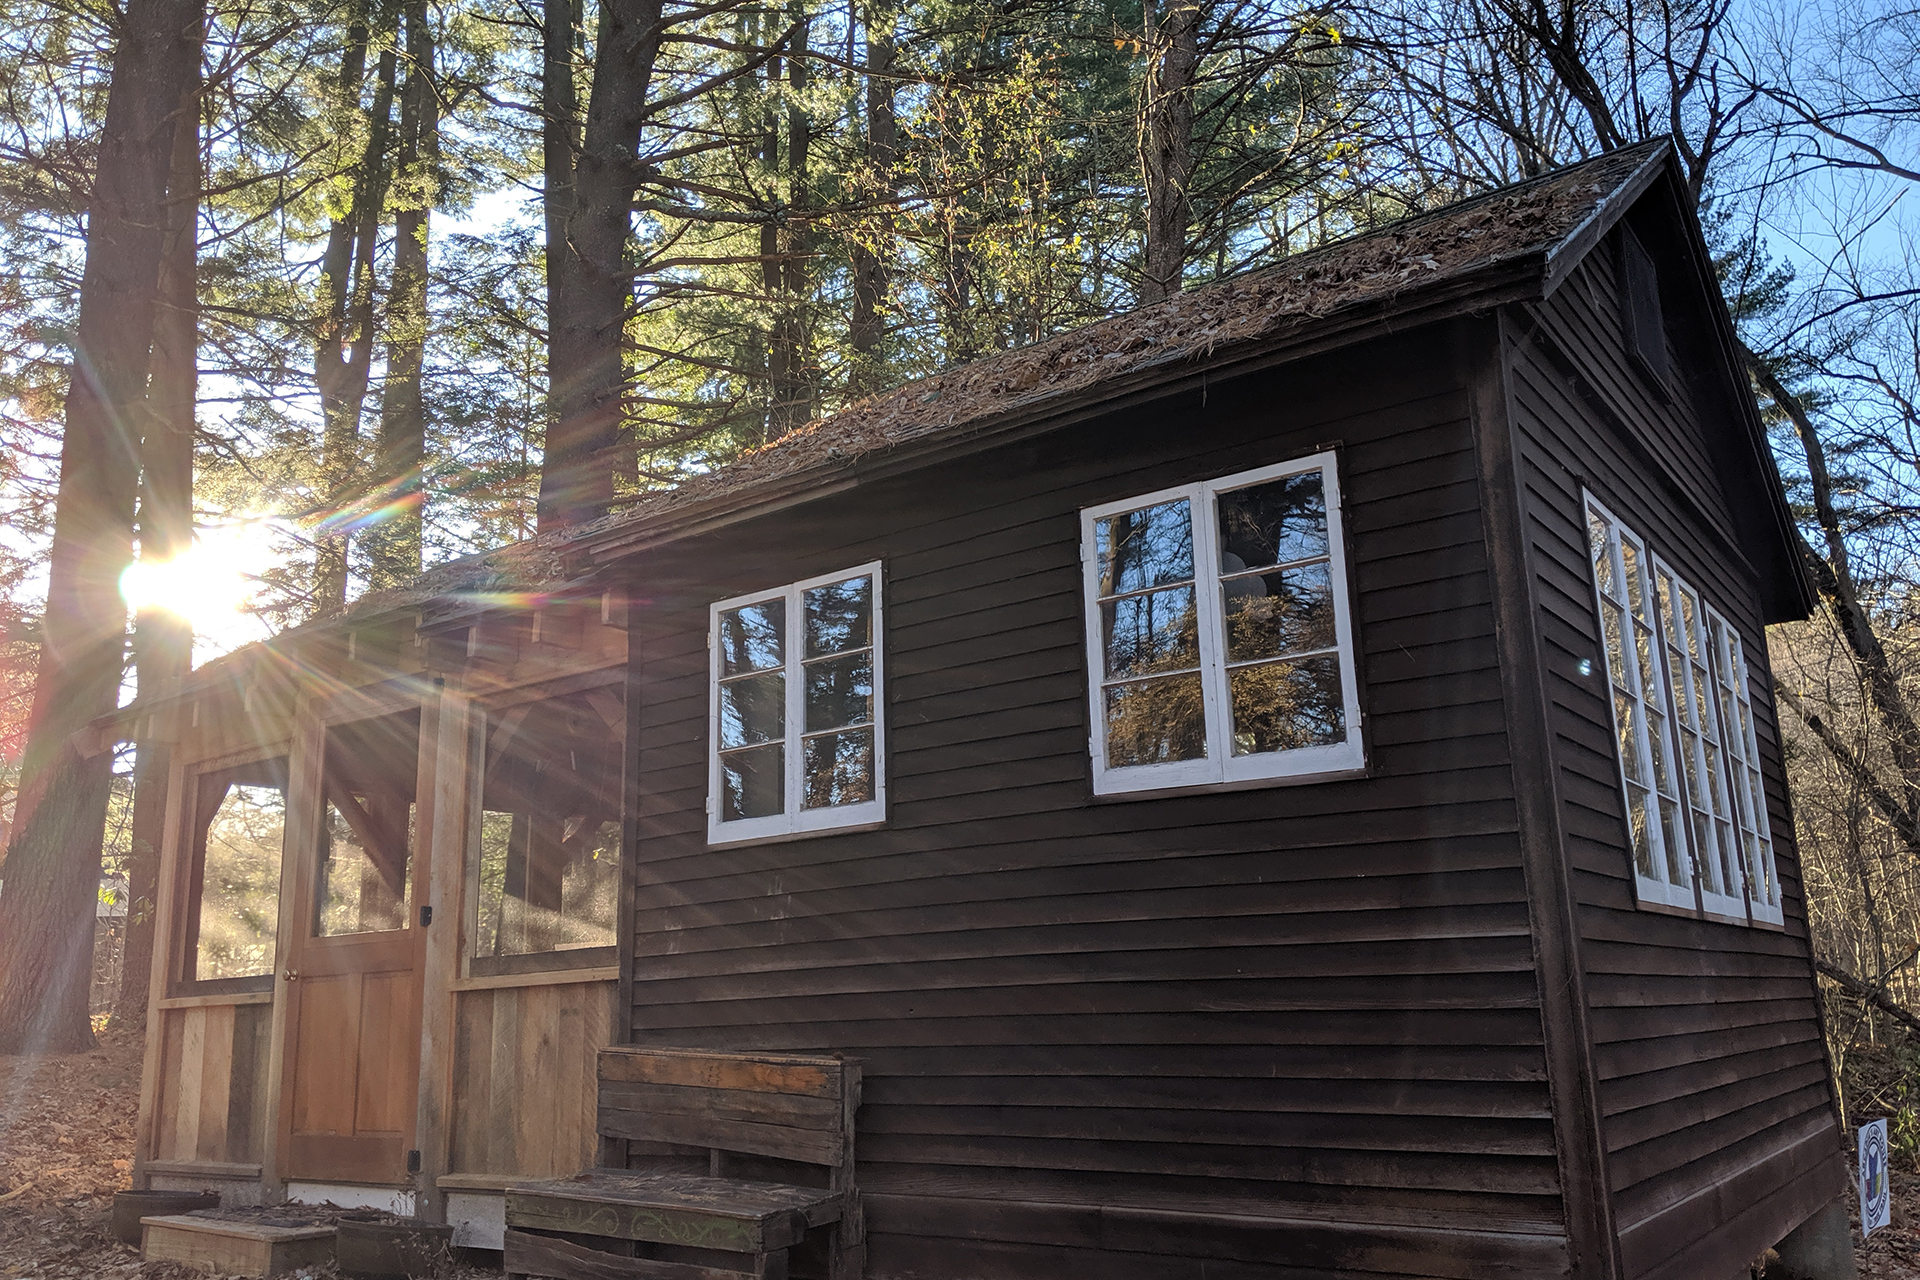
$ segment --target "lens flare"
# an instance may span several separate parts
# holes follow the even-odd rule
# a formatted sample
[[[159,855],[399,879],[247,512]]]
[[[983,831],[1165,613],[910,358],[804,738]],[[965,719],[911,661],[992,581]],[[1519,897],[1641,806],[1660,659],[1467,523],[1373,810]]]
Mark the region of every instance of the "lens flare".
[[[274,529],[268,520],[241,520],[200,528],[188,550],[165,561],[136,560],[121,574],[120,591],[132,610],[164,609],[188,621],[197,637],[218,649],[234,647],[260,635],[260,621],[248,612],[259,588],[260,576],[278,560]]]

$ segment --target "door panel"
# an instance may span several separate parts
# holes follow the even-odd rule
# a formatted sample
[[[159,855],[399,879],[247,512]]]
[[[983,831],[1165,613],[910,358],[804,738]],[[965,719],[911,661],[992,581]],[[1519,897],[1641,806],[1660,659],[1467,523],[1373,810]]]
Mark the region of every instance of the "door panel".
[[[425,899],[429,837],[415,813],[422,772],[420,712],[413,710],[332,725],[326,730],[320,785],[305,828],[299,873],[304,895],[287,967],[289,1007],[282,1176],[288,1180],[405,1183],[415,1120],[420,1031],[422,931],[411,903]]]

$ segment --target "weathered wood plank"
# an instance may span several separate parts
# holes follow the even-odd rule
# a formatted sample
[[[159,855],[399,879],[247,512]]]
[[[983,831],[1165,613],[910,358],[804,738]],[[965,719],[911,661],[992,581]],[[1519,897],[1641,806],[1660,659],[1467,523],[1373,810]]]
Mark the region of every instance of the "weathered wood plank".
[[[584,1247],[567,1240],[509,1227],[504,1234],[503,1268],[509,1277],[540,1276],[564,1280],[786,1280],[786,1252],[744,1256],[741,1270],[666,1260],[626,1257]]]
[[[757,1091],[838,1099],[847,1065],[838,1059],[728,1053],[699,1050],[672,1050],[621,1046],[604,1049],[598,1057],[601,1080]]]
[[[675,1174],[622,1174],[599,1172],[559,1181],[514,1184],[506,1192],[507,1225],[682,1246],[748,1253],[785,1248],[799,1241],[811,1227],[839,1220],[841,1196],[826,1190]]]

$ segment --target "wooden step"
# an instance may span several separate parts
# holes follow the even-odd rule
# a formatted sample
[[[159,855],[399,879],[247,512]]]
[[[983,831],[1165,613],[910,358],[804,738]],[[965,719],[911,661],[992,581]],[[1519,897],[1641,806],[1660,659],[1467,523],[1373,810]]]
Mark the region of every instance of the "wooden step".
[[[785,1249],[765,1254],[733,1255],[727,1263],[717,1265],[625,1256],[594,1249],[561,1238],[508,1227],[504,1234],[503,1266],[509,1280],[538,1276],[544,1280],[787,1280],[787,1255]]]
[[[301,1268],[333,1260],[336,1230],[331,1226],[292,1227],[245,1221],[231,1221],[187,1215],[142,1217],[142,1258],[147,1261],[173,1261],[196,1265],[219,1273],[262,1278],[290,1273]]]
[[[633,1173],[599,1170],[566,1179],[517,1183],[507,1188],[505,1209],[507,1226],[753,1254],[775,1251],[799,1242],[812,1227],[839,1221],[844,1197],[826,1189],[667,1173]]]

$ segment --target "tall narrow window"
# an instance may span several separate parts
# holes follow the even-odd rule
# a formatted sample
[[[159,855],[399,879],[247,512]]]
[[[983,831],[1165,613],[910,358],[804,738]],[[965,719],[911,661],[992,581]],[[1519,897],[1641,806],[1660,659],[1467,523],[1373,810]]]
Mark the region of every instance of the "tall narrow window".
[[[1658,614],[1645,544],[1591,499],[1587,508],[1592,560],[1611,691],[1612,715],[1640,897],[1686,909],[1695,908],[1694,874],[1684,830],[1674,760],[1677,753],[1663,690],[1662,642],[1655,629]]]
[[[479,819],[470,826],[474,863],[471,972],[485,973],[612,963],[618,886],[624,700],[617,685],[521,703],[488,716],[483,747]]]
[[[1656,558],[1655,581],[1666,667],[1679,737],[1679,755],[1703,909],[1718,916],[1745,917],[1744,873],[1735,843],[1719,713],[1713,702],[1706,623],[1699,595]]]
[[[286,761],[283,757],[200,775],[197,782],[186,910],[183,979],[191,982],[270,986],[274,971],[285,817]]]
[[[1082,513],[1096,792],[1101,794],[1206,784],[1320,777],[1361,769],[1364,763],[1337,477],[1332,453],[1088,509]]]
[[[712,605],[710,646],[712,666],[709,837],[716,842],[871,824],[885,819],[884,727],[879,710],[882,704],[880,566],[875,564]]]
[[[1707,616],[1712,654],[1713,678],[1724,734],[1727,764],[1739,827],[1741,856],[1746,869],[1750,909],[1755,919],[1775,924],[1783,923],[1780,887],[1771,842],[1769,821],[1749,687],[1750,676],[1739,635],[1719,614],[1709,611]]]
[[[1671,566],[1649,555],[1645,544],[1589,496],[1587,510],[1596,585],[1639,894],[1647,900],[1698,907],[1719,919],[1780,921],[1779,890],[1772,859],[1744,657],[1737,634]]]

